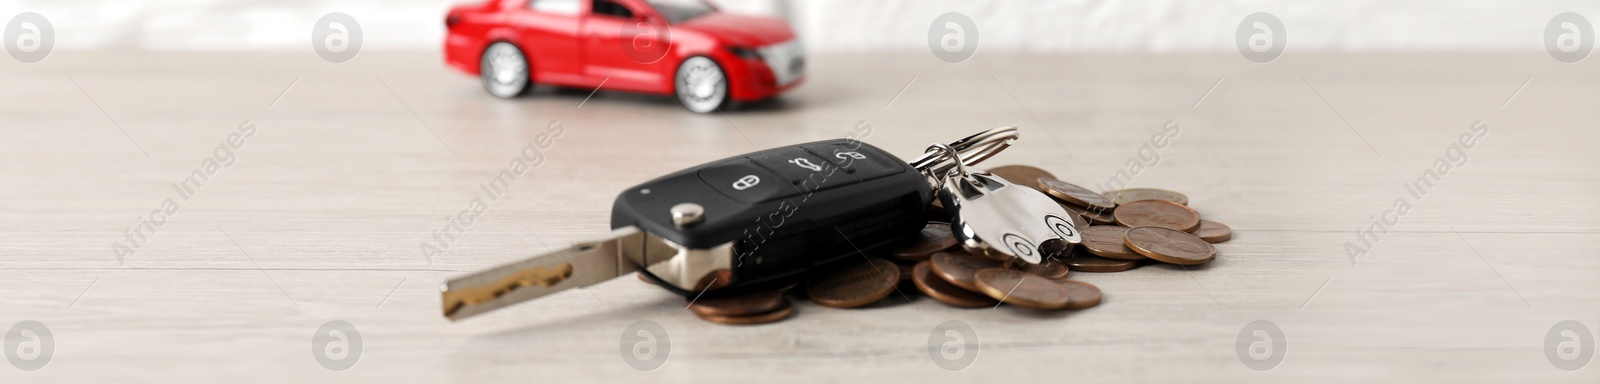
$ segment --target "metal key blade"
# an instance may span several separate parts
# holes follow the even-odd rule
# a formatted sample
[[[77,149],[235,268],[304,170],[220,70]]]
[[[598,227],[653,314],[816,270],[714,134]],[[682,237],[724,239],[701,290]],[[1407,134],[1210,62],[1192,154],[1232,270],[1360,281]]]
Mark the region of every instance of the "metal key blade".
[[[631,226],[616,229],[602,239],[577,243],[568,248],[531,257],[449,280],[441,287],[443,315],[453,321],[462,319],[571,288],[596,284],[637,270],[636,264],[629,260],[642,260],[651,239],[645,232]]]

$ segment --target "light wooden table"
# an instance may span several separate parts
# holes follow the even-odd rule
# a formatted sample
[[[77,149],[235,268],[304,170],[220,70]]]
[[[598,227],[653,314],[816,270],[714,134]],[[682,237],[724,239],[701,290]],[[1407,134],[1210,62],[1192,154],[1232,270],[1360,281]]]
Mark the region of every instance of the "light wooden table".
[[[724,114],[694,115],[664,97],[548,90],[511,102],[488,97],[472,79],[446,70],[437,54],[366,52],[350,63],[329,65],[310,52],[267,54],[65,52],[38,64],[0,63],[0,328],[35,319],[55,338],[52,360],[37,372],[0,365],[0,382],[433,382],[472,383],[563,382],[1596,382],[1596,365],[1573,373],[1555,368],[1545,356],[1545,334],[1566,319],[1600,330],[1600,131],[1600,76],[1594,60],[1562,65],[1541,52],[1458,54],[1294,54],[1260,65],[1233,54],[1156,56],[980,54],[966,64],[945,64],[928,55],[816,55],[807,84],[777,103]],[[1156,265],[1116,274],[1075,273],[1105,290],[1105,303],[1088,311],[1038,314],[1013,308],[956,310],[908,291],[869,309],[839,310],[798,302],[798,317],[768,326],[728,327],[703,323],[684,310],[682,300],[627,277],[453,324],[440,317],[437,286],[444,278],[605,233],[611,201],[619,190],[659,174],[755,149],[845,136],[862,120],[874,128],[867,141],[909,158],[928,145],[998,125],[1020,125],[1023,140],[989,164],[1029,163],[1090,187],[1113,177],[1168,120],[1182,131],[1131,184],[1185,191],[1203,216],[1229,224],[1237,233],[1209,266],[1185,269]],[[442,255],[428,261],[418,247],[553,120],[566,127],[541,166],[529,171]],[[119,262],[111,246],[153,210],[246,119],[257,131],[136,253]],[[979,335],[976,362],[959,372],[936,367],[927,348],[932,329],[947,319],[965,322]],[[666,363],[655,371],[637,371],[622,359],[623,329],[642,319],[661,324],[671,341]],[[1247,368],[1235,347],[1243,326],[1259,319],[1280,326],[1287,346],[1282,364],[1263,372]],[[343,372],[325,368],[314,358],[313,333],[333,319],[357,328],[363,344],[358,362]],[[1419,201],[1402,186],[1433,166],[1477,120],[1490,131]],[[1400,198],[1413,205],[1370,252],[1353,263],[1344,246]]]

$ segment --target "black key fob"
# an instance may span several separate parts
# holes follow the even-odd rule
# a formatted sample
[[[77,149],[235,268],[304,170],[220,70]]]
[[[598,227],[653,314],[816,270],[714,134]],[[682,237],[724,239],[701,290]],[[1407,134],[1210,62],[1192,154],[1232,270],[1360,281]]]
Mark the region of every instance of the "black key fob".
[[[708,163],[661,177],[623,191],[614,202],[610,234],[450,279],[441,286],[441,309],[446,319],[459,320],[568,289],[587,286],[635,272],[678,294],[713,296],[786,286],[798,282],[809,272],[836,260],[865,257],[868,253],[923,230],[933,196],[927,175],[947,175],[996,154],[1017,138],[1015,127],[998,127],[947,144],[938,144],[909,164],[880,149],[853,139],[829,140],[770,149]]]
[[[642,275],[681,295],[697,295],[712,289],[774,287],[792,284],[815,267],[876,249],[921,230],[926,224],[926,210],[933,198],[928,182],[915,168],[885,151],[854,139],[836,139],[775,148],[719,160],[667,175],[623,191],[614,201],[611,228],[635,227],[665,246],[650,252],[648,265],[639,266]]]

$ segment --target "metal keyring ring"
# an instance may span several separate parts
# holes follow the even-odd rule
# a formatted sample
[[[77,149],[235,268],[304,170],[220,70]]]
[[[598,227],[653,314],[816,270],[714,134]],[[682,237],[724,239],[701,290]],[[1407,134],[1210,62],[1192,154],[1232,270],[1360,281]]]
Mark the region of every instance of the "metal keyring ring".
[[[926,172],[923,173],[925,177],[934,179],[937,182],[932,184],[935,190],[941,190],[948,178],[959,175],[960,179],[976,187],[982,187],[979,182],[971,178],[964,165],[965,161],[963,161],[958,150],[947,144],[937,143],[929,146],[926,150],[929,153],[935,153],[943,155],[941,158],[948,158],[952,160],[953,168],[942,174],[930,174]]]
[[[930,145],[924,152],[933,153],[937,152],[943,155],[939,159],[951,159],[954,166],[954,171],[959,172],[961,176],[966,177],[968,174],[958,151],[950,145],[939,143]],[[940,176],[949,176],[947,174]]]
[[[936,151],[931,146],[925,154],[910,162],[912,166],[930,175],[945,175],[953,168],[960,166],[973,166],[997,154],[1010,146],[1010,142],[1019,138],[1018,128],[1014,126],[1004,126],[994,128],[954,141],[945,146],[950,152]],[[945,162],[954,158],[953,162]],[[965,156],[953,156],[959,154]]]

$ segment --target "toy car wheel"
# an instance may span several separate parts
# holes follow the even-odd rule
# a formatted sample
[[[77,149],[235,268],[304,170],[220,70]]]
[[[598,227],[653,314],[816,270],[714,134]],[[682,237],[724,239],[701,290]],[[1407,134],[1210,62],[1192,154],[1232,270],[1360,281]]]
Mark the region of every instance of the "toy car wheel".
[[[699,113],[707,113],[722,108],[726,108],[729,104],[727,77],[718,64],[709,58],[697,56],[684,61],[678,68],[675,78],[675,84],[676,94],[680,102],[691,111]]]
[[[485,88],[492,95],[502,98],[511,98],[525,94],[530,88],[527,61],[521,50],[511,43],[499,42],[491,45],[483,54],[480,65],[481,78]]]

